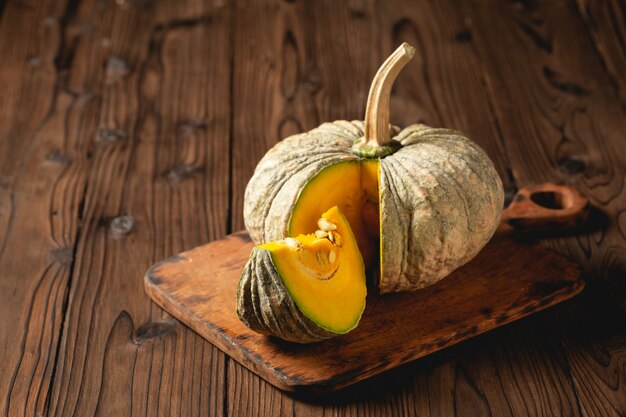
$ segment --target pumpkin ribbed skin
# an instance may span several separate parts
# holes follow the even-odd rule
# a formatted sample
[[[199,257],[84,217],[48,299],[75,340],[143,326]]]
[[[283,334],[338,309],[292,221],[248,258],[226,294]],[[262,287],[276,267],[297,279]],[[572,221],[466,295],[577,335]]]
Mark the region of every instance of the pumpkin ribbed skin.
[[[403,130],[396,138],[404,147],[381,161],[380,174],[381,249],[384,259],[381,269],[379,288],[382,293],[419,289],[432,284],[443,278],[478,254],[494,233],[499,223],[504,200],[502,185],[493,164],[484,151],[457,131],[446,129],[436,129],[421,125],[414,125]]]
[[[306,184],[324,168],[339,162],[360,159],[349,150],[362,131],[362,122],[337,121],[333,123],[325,123],[308,132],[291,136],[278,143],[266,153],[257,166],[253,175],[246,188],[244,202],[244,218],[246,228],[254,242],[258,244],[282,239],[287,236],[290,217],[297,198]]]
[[[273,335],[285,340],[300,343],[308,343],[324,340],[338,335],[322,328],[306,317],[300,312],[286,288],[272,261],[271,253],[267,250],[254,248],[249,259],[242,273],[237,292],[237,311],[239,318],[247,327],[261,334]]]
[[[382,263],[379,286],[381,293],[418,289],[433,284],[474,257],[493,235],[499,222],[504,198],[501,181],[490,159],[482,149],[457,131],[446,129],[437,129],[422,125],[413,125],[401,130],[392,127],[392,137],[403,145],[401,149],[380,160],[379,197]],[[352,145],[363,136],[363,121],[338,121],[324,124],[308,132],[288,137],[273,147],[259,163],[246,189],[244,208],[244,217],[247,230],[257,244],[282,239],[287,235],[292,211],[300,193],[310,180],[324,168],[339,162],[362,159],[351,151]]]

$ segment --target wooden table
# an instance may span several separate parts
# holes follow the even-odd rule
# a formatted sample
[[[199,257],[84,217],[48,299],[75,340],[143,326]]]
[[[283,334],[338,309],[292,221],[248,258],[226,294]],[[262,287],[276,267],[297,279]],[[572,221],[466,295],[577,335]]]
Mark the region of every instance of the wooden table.
[[[188,0],[0,0],[0,416],[157,416],[357,416],[615,416],[626,415],[626,9],[623,1],[470,2],[436,1],[265,1],[261,3]],[[583,265],[589,288],[572,301],[329,396],[297,399],[280,392],[237,364],[150,302],[143,290],[143,273],[155,261],[242,228],[242,193],[257,161],[279,138],[311,128],[326,120],[362,118],[369,83],[379,64],[403,40],[417,47],[417,56],[399,77],[392,100],[392,120],[401,126],[418,121],[461,129],[480,143],[493,158],[510,197],[519,186],[548,181],[576,185],[595,205],[590,228],[575,236],[547,239],[545,243]]]

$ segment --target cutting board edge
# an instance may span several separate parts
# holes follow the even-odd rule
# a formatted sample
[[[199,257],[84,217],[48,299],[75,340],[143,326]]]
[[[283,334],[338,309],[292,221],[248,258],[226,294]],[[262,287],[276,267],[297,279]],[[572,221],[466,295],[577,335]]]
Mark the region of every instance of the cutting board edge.
[[[226,335],[222,329],[214,326],[194,326],[199,320],[190,320],[189,318],[199,318],[193,311],[186,309],[161,290],[158,285],[164,281],[158,275],[158,270],[166,264],[188,260],[187,254],[211,243],[208,243],[157,262],[145,272],[144,287],[151,299],[182,323],[188,327],[246,368],[255,373],[271,384],[287,392],[320,394],[341,389],[402,365],[406,364],[457,344],[463,341],[495,329],[551,307],[574,297],[584,289],[585,285],[580,269],[570,262],[567,274],[572,282],[571,286],[565,287],[553,292],[547,297],[535,303],[511,308],[508,315],[503,318],[498,317],[484,321],[475,327],[473,331],[454,334],[442,343],[433,345],[395,362],[388,362],[377,368],[372,368],[366,373],[355,374],[355,369],[323,380],[305,380],[281,373],[279,368],[273,368],[258,355],[245,349],[234,340]],[[546,249],[560,257],[566,258],[554,251]]]
[[[187,317],[199,317],[192,311],[184,308],[160,289],[159,285],[162,281],[156,273],[160,267],[168,263],[188,259],[185,254],[193,250],[172,256],[156,263],[148,269],[144,277],[144,288],[149,297],[162,308],[186,326],[190,328],[201,337],[216,347],[226,355],[230,357],[243,366],[261,377],[271,384],[285,391],[294,392],[307,391],[312,385],[301,379],[284,374],[273,368],[276,373],[266,372],[271,366],[257,355],[243,348],[224,334],[223,330],[216,326],[198,326],[194,324],[200,320],[188,320]],[[208,332],[213,336],[209,341],[207,336]],[[334,391],[335,387],[329,387],[328,391]],[[227,346],[231,346],[234,350],[229,350]]]

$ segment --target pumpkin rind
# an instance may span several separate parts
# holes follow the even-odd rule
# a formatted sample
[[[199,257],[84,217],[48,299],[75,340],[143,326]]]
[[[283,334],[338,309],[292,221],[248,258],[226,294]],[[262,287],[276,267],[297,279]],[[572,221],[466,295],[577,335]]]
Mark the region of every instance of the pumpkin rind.
[[[300,312],[284,285],[272,261],[271,253],[267,250],[254,248],[242,274],[237,293],[237,312],[240,319],[247,327],[261,334],[273,335],[288,341],[303,343],[315,342],[327,339],[337,335],[325,330],[306,317]]]
[[[339,162],[352,161],[358,159],[349,149],[362,131],[362,124],[339,121],[332,123],[325,123],[309,132],[293,135],[281,141],[268,151],[258,164],[245,192],[244,205],[244,218],[246,228],[254,242],[258,244],[279,240],[287,236],[291,212],[300,193],[307,183],[324,168]]]
[[[381,249],[384,261],[381,266],[379,288],[381,293],[420,289],[438,281],[476,256],[489,240],[498,226],[504,198],[501,181],[491,161],[481,148],[457,131],[446,129],[436,129],[421,125],[412,125],[401,131],[396,138],[404,145],[399,151],[381,160],[380,185]]]
[[[459,132],[447,129],[437,129],[417,124],[401,130],[392,126],[392,137],[403,145],[401,149],[380,160],[379,197],[381,237],[380,249],[382,262],[379,285],[380,292],[415,290],[435,283],[474,257],[489,240],[497,228],[504,199],[502,184],[492,162],[483,150]],[[291,215],[300,194],[309,181],[323,169],[338,162],[363,159],[351,153],[351,146],[363,136],[363,121],[338,121],[324,124],[308,132],[288,137],[273,147],[259,163],[245,192],[244,215],[246,227],[255,243],[263,243],[281,239],[287,236]]]

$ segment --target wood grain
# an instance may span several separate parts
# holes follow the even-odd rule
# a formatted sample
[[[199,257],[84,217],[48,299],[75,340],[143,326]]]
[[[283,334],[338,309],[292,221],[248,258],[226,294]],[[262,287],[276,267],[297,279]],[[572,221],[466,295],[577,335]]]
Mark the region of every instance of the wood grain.
[[[490,2],[321,1],[223,1],[83,0],[59,1],[0,0],[0,236],[0,360],[0,411],[1,415],[102,414],[109,406],[136,414],[215,415],[624,415],[623,318],[611,305],[613,298],[626,312],[624,177],[624,7],[622,1]],[[278,139],[335,118],[362,118],[369,81],[382,59],[404,40],[420,46],[412,67],[401,73],[391,99],[393,122],[403,126],[418,120],[462,129],[489,152],[512,198],[518,187],[549,180],[574,185],[593,201],[591,218],[596,230],[549,241],[550,246],[572,257],[599,288],[572,302],[449,349],[324,401],[301,401],[285,395],[223,355],[151,305],[136,281],[153,261],[242,228],[241,207],[244,187],[259,157]],[[137,345],[137,363],[128,360]]]
[[[106,37],[111,41],[103,63],[101,109],[97,125],[91,133],[95,140],[84,206],[83,231],[78,242],[74,275],[56,372],[55,386],[49,407],[49,415],[223,415],[225,360],[221,353],[202,341],[198,336],[157,308],[145,298],[140,277],[152,261],[225,234],[228,216],[228,149],[230,112],[228,99],[230,66],[228,8],[202,2],[183,5],[169,4],[107,3],[104,13],[111,19],[103,19],[96,6],[82,4],[91,23],[106,25]]]
[[[65,303],[72,278],[71,273],[74,257],[74,247],[80,228],[79,219],[89,165],[87,148],[96,119],[97,101],[90,90],[96,86],[88,79],[94,74],[80,50],[69,59],[68,32],[80,38],[80,29],[69,25],[68,19],[76,12],[71,3],[42,1],[25,8],[13,2],[4,5],[0,27],[0,156],[0,356],[0,415],[42,415],[46,411],[54,378],[60,335],[65,317]],[[66,82],[69,71],[84,84],[75,88]],[[92,56],[97,59],[99,51],[95,49]]]
[[[546,181],[563,182],[573,185],[589,198],[591,204],[611,219],[619,219],[626,201],[625,175],[626,155],[623,151],[623,138],[626,131],[626,119],[589,37],[581,37],[575,49],[567,47],[573,38],[586,29],[573,4],[556,2],[539,6],[519,3],[518,7],[507,5],[490,8],[467,9],[465,13],[477,28],[474,38],[477,52],[484,62],[483,66],[490,80],[496,115],[501,122],[503,135],[512,165],[516,167],[515,178],[519,184],[528,185]],[[614,281],[623,281],[619,277],[626,262],[626,255],[622,243],[625,235],[623,222],[618,220],[614,225],[571,239],[552,240],[550,245],[586,266],[585,272],[592,276],[615,276]],[[509,111],[512,96],[516,98],[516,108],[526,111]],[[507,78],[502,75],[515,69],[518,79]],[[518,53],[511,55],[504,52],[515,47]]]
[[[621,103],[622,109],[626,109],[626,80],[624,76],[626,72],[626,7],[623,2],[616,0],[597,2],[586,0],[577,0],[576,4],[579,12],[586,24],[594,46],[601,59],[602,64],[606,68],[608,79],[614,87],[614,91]]]
[[[503,226],[498,234],[476,258],[437,284],[420,291],[382,295],[369,294],[365,311],[358,327],[348,334],[325,341],[306,345],[285,342],[257,334],[246,327],[237,317],[235,296],[241,272],[254,245],[244,231],[156,263],[146,274],[145,287],[152,299],[173,315],[240,363],[283,390],[310,393],[334,391],[429,354],[568,299],[582,290],[584,283],[580,280],[578,268],[557,254],[517,240],[509,227]]]
[[[552,322],[559,331],[559,335],[564,347],[567,360],[582,412],[589,416],[623,416],[626,412],[626,372],[624,372],[624,362],[626,358],[626,315],[617,305],[610,303],[598,303],[598,300],[609,298],[605,288],[600,287],[597,283],[592,282],[591,286],[576,303],[561,310]]]
[[[537,3],[521,2],[492,8],[465,9],[468,19],[480,29],[475,31],[476,51],[482,59],[489,78],[497,116],[501,122],[503,135],[518,184],[527,184],[549,180],[565,182],[579,188],[597,210],[595,219],[596,229],[569,239],[551,239],[548,244],[580,263],[588,276],[602,280],[609,286],[614,297],[624,307],[626,261],[624,224],[620,220],[626,200],[623,141],[626,130],[626,120],[616,89],[592,44],[590,36],[579,36],[587,29],[574,4],[566,2]],[[620,410],[624,395],[600,397],[592,393],[598,389],[576,389],[580,413],[593,415],[606,408],[607,401],[614,410]],[[583,366],[595,370],[596,357],[592,351],[574,358],[567,346],[564,351],[575,386],[588,387],[588,377],[575,376],[574,370]],[[618,380],[625,377],[623,367],[609,360],[606,371],[618,375]],[[619,358],[619,351],[597,341],[613,357]],[[516,107],[525,111],[509,111],[511,97],[515,97]],[[502,76],[511,69],[516,71],[517,80]],[[584,321],[585,308],[574,309],[580,316],[576,321]],[[517,54],[511,55],[503,52],[514,47]],[[567,328],[567,322],[559,321],[558,327]],[[604,320],[615,320],[612,315],[604,315]],[[607,299],[597,298],[596,303],[604,303]],[[572,47],[572,39],[577,39],[576,48]]]

